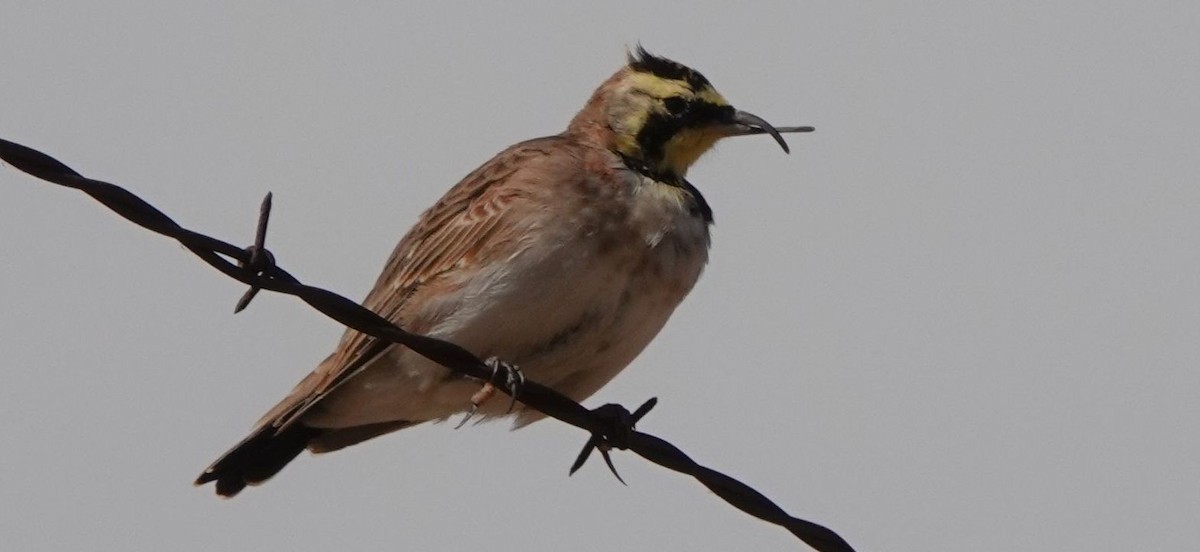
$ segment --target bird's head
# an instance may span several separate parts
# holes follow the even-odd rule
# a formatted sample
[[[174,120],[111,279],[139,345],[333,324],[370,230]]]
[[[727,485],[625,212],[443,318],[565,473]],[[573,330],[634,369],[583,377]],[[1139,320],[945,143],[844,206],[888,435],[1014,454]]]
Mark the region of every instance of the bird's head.
[[[573,120],[568,131],[593,135],[618,154],[657,173],[676,178],[684,177],[689,167],[719,140],[725,137],[769,133],[787,153],[788,147],[780,134],[787,132],[811,132],[813,127],[774,127],[761,118],[735,108],[698,72],[677,62],[650,54],[640,46],[629,54],[627,64],[597,89],[585,107]]]

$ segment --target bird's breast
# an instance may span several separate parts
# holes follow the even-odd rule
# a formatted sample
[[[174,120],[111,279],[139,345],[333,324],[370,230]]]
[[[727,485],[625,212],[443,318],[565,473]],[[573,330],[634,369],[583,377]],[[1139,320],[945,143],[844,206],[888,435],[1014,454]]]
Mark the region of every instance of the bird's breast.
[[[478,353],[506,358],[547,383],[570,380],[573,374],[592,373],[598,382],[606,382],[645,348],[697,281],[708,258],[709,237],[708,224],[697,212],[695,201],[687,191],[636,175],[615,184],[612,180],[590,180],[556,200],[557,216],[548,217],[538,225],[537,237],[490,282],[481,282],[481,295],[495,294],[488,315],[476,317],[453,333],[472,333],[468,341],[479,341]],[[570,394],[583,397],[598,389],[597,383]]]
[[[665,299],[678,303],[690,290],[697,280],[707,260],[710,240],[708,222],[700,215],[697,206],[698,199],[682,188],[644,178],[635,191],[629,222],[640,248],[631,265],[631,287],[657,291]]]

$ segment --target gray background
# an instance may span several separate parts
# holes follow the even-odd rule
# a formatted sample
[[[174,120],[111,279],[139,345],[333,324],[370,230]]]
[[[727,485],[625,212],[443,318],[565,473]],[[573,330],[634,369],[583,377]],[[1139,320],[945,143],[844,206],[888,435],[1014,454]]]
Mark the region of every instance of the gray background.
[[[308,282],[363,297],[395,241],[446,188],[511,141],[558,132],[636,42],[701,69],[734,104],[779,124],[814,124],[818,133],[793,137],[790,157],[764,137],[725,142],[690,173],[717,213],[711,266],[664,332],[627,372],[588,403],[663,401],[641,427],[761,489],[794,514],[831,526],[862,551],[1194,550],[1200,535],[1200,405],[1200,195],[1196,180],[1200,142],[1200,13],[1195,2],[834,2],[642,4],[463,6],[227,3],[4,3],[0,10],[0,136],[45,150],[89,176],[122,183],[188,225],[238,243],[250,242],[258,200],[270,189],[278,200],[269,244],[285,266]],[[445,425],[418,428],[335,454],[301,458],[270,483],[226,502],[189,482],[331,349],[342,328],[290,298],[267,295],[236,318],[230,310],[243,289],[172,244],[122,221],[79,193],[43,184],[4,166],[0,171],[0,345],[3,359],[0,541],[6,550],[636,550],[803,549],[789,534],[731,509],[690,480],[618,453],[626,489],[596,463],[569,480],[565,471],[586,435],[553,421],[510,433],[502,422],[455,432]]]

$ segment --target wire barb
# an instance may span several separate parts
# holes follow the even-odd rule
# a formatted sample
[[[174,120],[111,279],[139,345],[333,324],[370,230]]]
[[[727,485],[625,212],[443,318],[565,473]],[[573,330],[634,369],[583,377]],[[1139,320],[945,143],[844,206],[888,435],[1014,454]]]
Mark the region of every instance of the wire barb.
[[[163,212],[120,186],[84,177],[61,162],[37,150],[0,138],[0,159],[37,178],[84,192],[121,216],[153,232],[175,239],[199,258],[225,275],[251,286],[294,296],[338,322],[379,339],[402,345],[430,360],[472,378],[487,380],[493,372],[483,361],[462,347],[450,342],[408,332],[344,296],[302,283],[274,262],[274,257],[261,245],[265,240],[267,215],[262,213],[255,247],[243,249],[223,241],[182,227]],[[610,421],[557,392],[534,381],[525,381],[520,385],[521,403],[601,438],[584,449],[576,463],[582,465],[590,451],[606,441],[617,448],[627,448],[647,460],[671,470],[691,476],[729,504],[755,517],[782,527],[819,552],[854,552],[853,548],[835,532],[825,527],[790,515],[761,493],[733,478],[697,463],[681,450],[661,438],[632,429],[632,424],[652,408],[656,402],[653,398],[629,416],[630,424],[623,430],[614,429]],[[262,209],[269,211],[270,197],[269,193]],[[512,395],[512,388],[502,390]]]
[[[609,425],[608,429],[605,433],[594,432],[586,443],[569,470],[569,477],[577,471],[585,464],[593,450],[599,450],[608,468],[618,481],[627,486],[615,468],[609,452],[613,448],[624,449],[628,448],[629,439],[634,432],[634,427],[657,403],[657,397],[652,397],[644,403],[635,411],[631,413],[621,405],[606,404],[591,411],[594,415],[607,421]]]
[[[255,275],[262,276],[268,273],[275,265],[274,255],[265,248],[265,242],[272,204],[272,193],[268,191],[261,203],[254,245],[246,249],[250,259],[246,262],[239,261],[238,267],[246,269]],[[252,283],[248,290],[244,293],[235,306],[234,313],[238,313],[245,309],[262,288]]]

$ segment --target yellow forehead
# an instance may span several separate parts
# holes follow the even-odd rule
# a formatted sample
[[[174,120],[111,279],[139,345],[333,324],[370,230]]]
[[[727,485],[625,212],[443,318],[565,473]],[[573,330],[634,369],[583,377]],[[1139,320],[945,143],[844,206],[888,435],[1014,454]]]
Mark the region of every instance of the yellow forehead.
[[[659,99],[674,97],[695,98],[714,105],[723,106],[730,104],[717,91],[710,86],[706,86],[699,90],[692,90],[685,81],[666,79],[649,73],[633,72],[627,81],[631,87]]]

